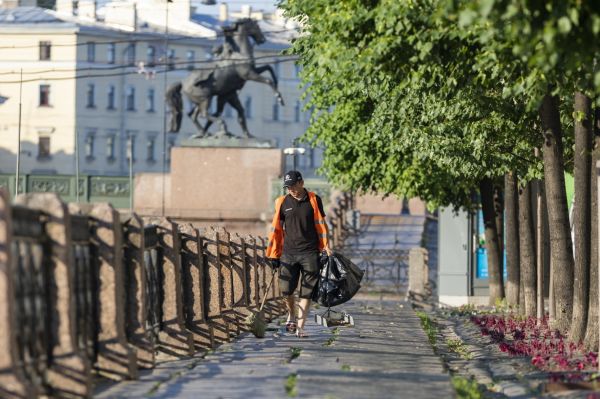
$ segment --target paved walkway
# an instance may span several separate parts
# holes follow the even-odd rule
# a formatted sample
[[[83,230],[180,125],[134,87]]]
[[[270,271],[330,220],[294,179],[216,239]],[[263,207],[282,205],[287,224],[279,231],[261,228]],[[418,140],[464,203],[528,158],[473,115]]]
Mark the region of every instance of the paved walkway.
[[[311,338],[300,340],[294,336],[282,334],[273,323],[273,329],[265,339],[258,339],[247,333],[231,344],[223,345],[204,359],[197,358],[163,364],[151,372],[147,372],[140,380],[97,387],[95,398],[136,398],[143,397],[166,398],[283,398],[295,394],[300,398],[449,398],[456,396],[439,359],[433,352],[415,314],[407,303],[395,301],[384,302],[366,299],[355,299],[343,307],[355,317],[356,327],[324,328],[311,321],[306,325]],[[292,359],[293,352],[300,355]]]

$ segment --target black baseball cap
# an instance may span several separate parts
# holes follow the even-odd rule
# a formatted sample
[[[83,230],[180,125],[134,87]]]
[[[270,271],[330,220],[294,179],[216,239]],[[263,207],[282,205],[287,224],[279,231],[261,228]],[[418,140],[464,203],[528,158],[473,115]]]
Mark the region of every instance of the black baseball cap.
[[[292,170],[287,172],[284,176],[284,180],[283,185],[286,188],[292,186],[298,182],[303,180],[301,173],[298,171]]]

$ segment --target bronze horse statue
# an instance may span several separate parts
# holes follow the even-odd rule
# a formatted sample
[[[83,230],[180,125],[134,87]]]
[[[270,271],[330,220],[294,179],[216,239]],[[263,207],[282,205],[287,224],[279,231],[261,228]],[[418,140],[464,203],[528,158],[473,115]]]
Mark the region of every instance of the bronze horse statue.
[[[272,67],[268,65],[257,67],[254,60],[253,47],[250,38],[257,44],[262,44],[266,40],[256,21],[246,18],[236,21],[232,26],[223,28],[225,41],[218,49],[219,55],[218,59],[208,67],[193,71],[182,81],[171,85],[166,92],[166,102],[172,113],[169,131],[175,133],[180,131],[183,106],[182,91],[195,106],[188,115],[192,120],[198,131],[194,138],[198,138],[206,136],[212,123],[218,123],[221,129],[219,134],[228,134],[226,126],[221,116],[224,106],[228,103],[237,111],[239,123],[245,138],[252,137],[247,128],[244,109],[238,97],[238,92],[248,80],[268,84],[274,92],[279,104],[284,105],[283,99],[277,88],[277,78]],[[211,115],[208,110],[213,96],[217,96],[217,108],[215,113]],[[208,120],[203,128],[198,121],[199,115]],[[260,74],[269,70],[271,77],[265,77]]]

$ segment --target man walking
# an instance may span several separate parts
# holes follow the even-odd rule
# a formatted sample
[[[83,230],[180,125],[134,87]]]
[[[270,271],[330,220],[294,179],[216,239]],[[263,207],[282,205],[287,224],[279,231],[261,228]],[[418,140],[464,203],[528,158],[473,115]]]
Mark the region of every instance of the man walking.
[[[327,255],[331,254],[327,236],[327,227],[321,199],[315,193],[305,190],[301,173],[294,170],[286,173],[284,177],[284,187],[289,191],[287,195],[279,197],[275,202],[275,213],[272,223],[266,255],[271,261],[275,268],[281,266],[280,275],[280,286],[283,294],[286,298],[286,305],[288,312],[286,331],[294,333],[301,338],[307,337],[304,328],[310,305],[313,291],[318,280],[320,252],[325,251]],[[297,319],[296,315],[294,293],[297,287],[300,282],[299,295],[299,312]]]

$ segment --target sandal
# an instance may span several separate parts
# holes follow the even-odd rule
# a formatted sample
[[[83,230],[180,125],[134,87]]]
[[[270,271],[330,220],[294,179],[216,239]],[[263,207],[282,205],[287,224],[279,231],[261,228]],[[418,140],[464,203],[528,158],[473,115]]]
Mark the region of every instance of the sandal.
[[[307,338],[310,336],[304,330],[304,328],[297,328],[296,331],[296,336],[299,338]]]
[[[295,333],[297,330],[297,323],[294,321],[287,321],[285,327],[287,332],[290,333]]]

